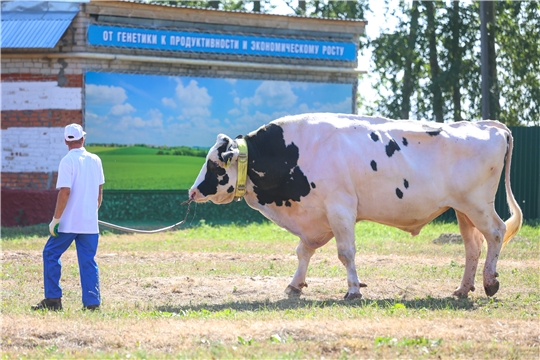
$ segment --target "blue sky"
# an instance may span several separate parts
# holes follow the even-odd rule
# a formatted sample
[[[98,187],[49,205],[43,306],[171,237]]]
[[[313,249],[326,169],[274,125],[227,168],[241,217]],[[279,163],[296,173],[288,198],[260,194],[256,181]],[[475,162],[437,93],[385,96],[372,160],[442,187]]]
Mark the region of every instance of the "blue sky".
[[[352,113],[352,84],[332,84],[262,80],[252,80],[194,77],[182,77],[96,72],[88,72],[86,76],[85,99],[85,127],[88,143],[146,144],[153,145],[210,147],[214,144],[217,134],[224,133],[232,137],[242,134],[246,134],[262,125],[285,115],[312,112],[331,112]]]

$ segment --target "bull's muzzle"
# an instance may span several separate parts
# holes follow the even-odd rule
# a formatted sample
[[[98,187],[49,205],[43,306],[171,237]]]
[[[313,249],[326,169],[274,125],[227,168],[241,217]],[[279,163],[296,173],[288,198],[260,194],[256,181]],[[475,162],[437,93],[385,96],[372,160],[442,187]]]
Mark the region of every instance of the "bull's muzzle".
[[[197,201],[197,200],[202,198],[203,197],[199,190],[196,188],[192,188],[194,189],[189,190],[189,200],[192,201]]]

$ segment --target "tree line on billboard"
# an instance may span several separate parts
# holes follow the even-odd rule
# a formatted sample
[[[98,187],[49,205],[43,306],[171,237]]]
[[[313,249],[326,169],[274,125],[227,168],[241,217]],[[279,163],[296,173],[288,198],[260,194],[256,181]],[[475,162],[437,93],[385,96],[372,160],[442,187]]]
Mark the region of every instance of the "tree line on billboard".
[[[208,152],[209,148],[203,147],[174,146],[171,147],[167,146],[157,146],[145,144],[137,144],[129,145],[125,144],[107,143],[93,143],[86,146],[99,147],[121,148],[134,147],[139,147],[159,150],[154,154],[159,155],[166,155],[185,156],[206,157]]]

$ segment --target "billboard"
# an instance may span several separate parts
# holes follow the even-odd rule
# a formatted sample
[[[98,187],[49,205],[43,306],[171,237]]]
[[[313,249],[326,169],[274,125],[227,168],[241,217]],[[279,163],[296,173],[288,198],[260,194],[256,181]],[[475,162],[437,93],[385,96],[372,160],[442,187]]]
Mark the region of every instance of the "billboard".
[[[85,79],[85,129],[87,133],[86,148],[102,157],[106,178],[105,189],[184,189],[190,186],[204,162],[206,152],[214,143],[218,134],[223,133],[233,137],[244,135],[273,120],[287,115],[311,112],[330,112],[351,113],[353,108],[353,85],[286,81],[233,79],[219,78],[88,72]]]

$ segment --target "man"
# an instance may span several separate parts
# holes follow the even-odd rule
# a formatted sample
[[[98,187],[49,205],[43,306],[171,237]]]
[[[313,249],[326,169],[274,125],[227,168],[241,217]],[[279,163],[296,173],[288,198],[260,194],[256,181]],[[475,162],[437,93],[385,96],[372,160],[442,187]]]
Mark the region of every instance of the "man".
[[[43,250],[44,273],[44,287],[45,299],[32,307],[33,310],[62,310],[62,290],[60,286],[61,268],[60,257],[75,240],[79,267],[82,295],[83,309],[92,310],[99,309],[101,303],[98,266],[94,259],[97,251],[99,234],[98,219],[98,212],[102,199],[102,185],[104,181],[104,176],[101,161],[97,155],[87,152],[84,146],[86,132],[77,124],[70,124],[65,127],[64,133],[65,143],[68,147],[68,153],[60,162],[56,187],[59,191],[54,215],[49,227],[51,234]]]

